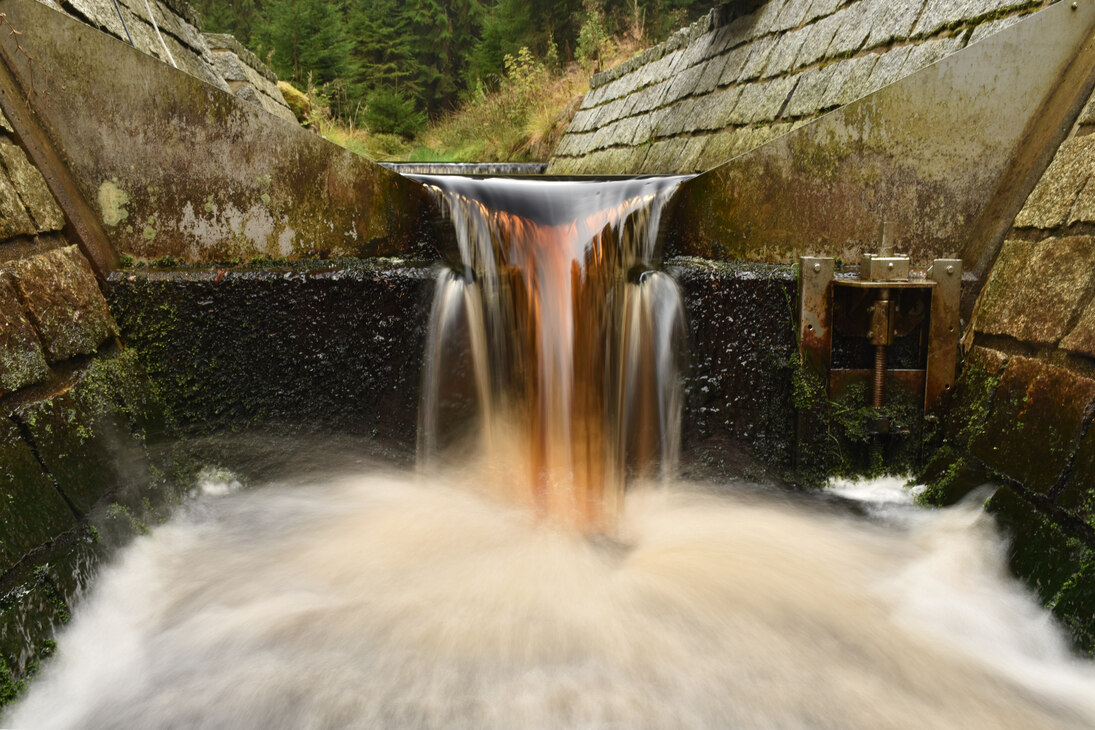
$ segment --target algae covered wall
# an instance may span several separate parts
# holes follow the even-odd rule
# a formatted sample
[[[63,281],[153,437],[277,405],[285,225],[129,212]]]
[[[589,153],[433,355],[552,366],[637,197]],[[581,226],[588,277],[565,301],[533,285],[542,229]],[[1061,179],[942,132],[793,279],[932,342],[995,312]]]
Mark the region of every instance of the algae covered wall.
[[[1053,3],[1046,0],[898,0],[756,0],[723,4],[694,24],[619,66],[593,76],[589,91],[548,165],[550,174],[688,173],[707,170],[893,82],[1006,27],[1024,15]]]
[[[10,699],[22,680],[53,647],[53,628],[68,619],[70,603],[90,576],[96,557],[105,549],[102,533],[114,530],[119,520],[130,530],[130,510],[148,499],[158,499],[165,484],[147,450],[164,433],[166,418],[155,390],[131,351],[120,349],[115,340],[119,332],[87,259],[65,237],[66,222],[41,173],[13,141],[9,122],[0,114],[0,429],[0,703]]]

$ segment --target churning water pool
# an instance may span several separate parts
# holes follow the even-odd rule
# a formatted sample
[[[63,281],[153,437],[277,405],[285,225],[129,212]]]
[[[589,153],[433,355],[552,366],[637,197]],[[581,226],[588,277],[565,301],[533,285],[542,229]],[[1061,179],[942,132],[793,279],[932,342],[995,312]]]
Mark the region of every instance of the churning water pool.
[[[102,574],[59,638],[59,651],[4,724],[40,728],[194,727],[619,728],[1077,728],[1095,725],[1095,667],[1071,656],[1053,621],[1005,571],[1001,538],[977,503],[937,511],[917,509],[897,482],[834,485],[843,498],[867,500],[869,517],[780,493],[684,484],[632,485],[613,537],[587,537],[492,496],[478,467],[431,474],[373,469],[311,479],[304,476],[240,490],[229,474],[206,477],[202,493],[167,522],[128,546]]]

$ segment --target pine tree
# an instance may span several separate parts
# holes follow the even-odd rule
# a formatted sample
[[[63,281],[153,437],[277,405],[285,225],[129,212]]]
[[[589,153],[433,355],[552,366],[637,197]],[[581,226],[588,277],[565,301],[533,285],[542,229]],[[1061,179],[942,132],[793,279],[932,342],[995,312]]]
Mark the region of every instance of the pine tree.
[[[397,92],[408,98],[417,98],[419,68],[415,53],[414,37],[411,32],[411,20],[402,0],[357,0],[350,10],[350,22],[353,39],[352,57],[355,63],[355,72],[351,81],[355,90],[364,96],[381,89]]]
[[[262,12],[261,3],[257,0],[195,0],[192,4],[202,20],[202,31],[214,33],[229,33],[246,46],[250,44],[253,27],[261,22]]]
[[[351,44],[345,31],[343,9],[340,3],[323,0],[272,0],[266,10],[266,21],[258,28],[257,39],[263,50],[272,53],[271,59],[273,67],[278,76],[303,86],[311,77],[312,82],[319,85],[346,78],[353,72],[350,51]]]

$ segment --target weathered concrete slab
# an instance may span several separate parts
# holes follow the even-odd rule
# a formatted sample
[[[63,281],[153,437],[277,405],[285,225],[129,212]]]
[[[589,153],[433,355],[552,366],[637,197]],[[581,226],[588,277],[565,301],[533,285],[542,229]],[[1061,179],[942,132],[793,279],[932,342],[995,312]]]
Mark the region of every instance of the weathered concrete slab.
[[[1035,491],[1049,495],[1079,445],[1085,413],[1095,397],[1095,381],[1035,359],[1014,356],[1008,363],[994,397],[992,411],[984,427],[971,441],[971,452],[988,466],[1013,478]]]
[[[2,267],[11,277],[20,300],[33,323],[50,361],[59,362],[77,355],[93,354],[107,338],[116,334],[117,330],[90,266],[74,245],[26,259],[9,262]]]
[[[984,289],[975,324],[978,333],[1011,336],[1021,342],[1044,345],[1054,345],[1068,334],[1068,327],[1078,310],[1090,300],[1095,277],[1095,239],[1084,235],[1036,242],[1009,240],[1003,246]]]
[[[4,10],[11,23],[25,29],[49,28],[49,33],[26,31],[19,40],[35,62],[13,52],[10,38],[0,45],[4,59],[29,96],[29,102],[77,182],[81,196],[94,207],[119,253],[150,259],[169,255],[190,262],[268,257],[427,255],[430,250],[422,234],[421,217],[429,203],[420,186],[302,129],[174,69],[33,0],[6,0]]]
[[[1095,24],[1095,3],[1082,3],[1075,11],[1067,4],[1057,4],[871,95],[816,120],[684,184],[667,243],[669,252],[717,258],[787,261],[806,251],[857,261],[862,251],[878,249],[884,222],[888,244],[926,266],[933,258],[960,257],[974,275],[982,275],[1015,214],[1092,90],[1095,50],[1084,46]],[[826,96],[837,82],[835,71]]]

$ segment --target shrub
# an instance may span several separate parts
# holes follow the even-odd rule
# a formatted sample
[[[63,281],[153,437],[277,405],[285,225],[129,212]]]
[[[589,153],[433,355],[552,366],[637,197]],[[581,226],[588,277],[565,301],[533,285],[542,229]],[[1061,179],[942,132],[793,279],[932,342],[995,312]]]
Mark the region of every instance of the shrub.
[[[373,133],[397,135],[405,139],[410,139],[426,125],[426,117],[424,112],[416,110],[413,100],[406,98],[397,91],[386,89],[373,92],[368,98],[363,120]]]

